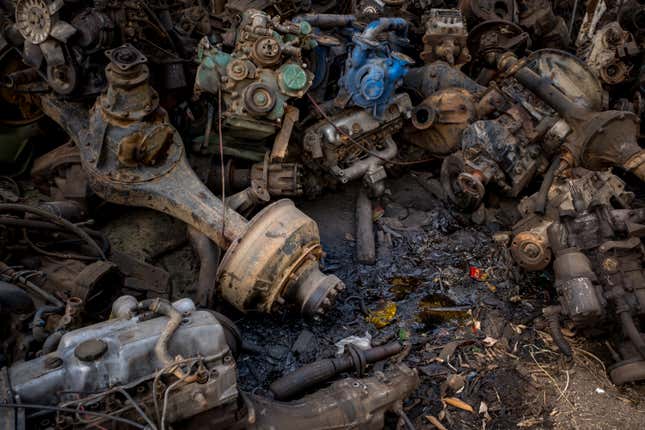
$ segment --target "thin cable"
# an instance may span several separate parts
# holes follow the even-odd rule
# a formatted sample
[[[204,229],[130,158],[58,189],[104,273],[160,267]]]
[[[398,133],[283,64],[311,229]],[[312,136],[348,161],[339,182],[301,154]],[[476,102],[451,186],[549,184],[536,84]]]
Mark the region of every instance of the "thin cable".
[[[225,168],[224,159],[223,142],[222,119],[222,96],[221,87],[218,86],[218,132],[219,146],[221,174],[221,196],[223,212],[222,223],[222,237],[225,238],[226,213],[225,188],[226,190],[225,175]]]
[[[578,0],[575,0],[574,2],[571,19],[569,26],[568,33],[570,39],[573,33],[573,29],[577,13],[578,4]]]
[[[36,252],[43,255],[55,258],[66,259],[72,259],[86,261],[95,261],[101,258],[97,256],[86,256],[82,255],[61,253],[49,251],[45,250],[38,246],[32,241],[30,239],[28,235],[27,230],[23,228],[23,238],[28,245]]]
[[[121,388],[119,388],[119,392],[124,395],[127,399],[132,405],[143,419],[144,419],[151,428],[153,430],[157,430],[156,426],[153,422],[145,413],[139,405],[130,395],[125,389]]]
[[[59,412],[72,413],[99,417],[128,425],[142,430],[146,430],[146,426],[140,424],[134,421],[125,418],[109,415],[109,414],[91,411],[79,411],[75,409],[55,406],[36,404],[31,404],[27,403],[23,404],[9,403],[0,403],[0,408],[28,409],[47,410]]]
[[[94,249],[101,260],[107,260],[107,259],[103,251],[100,247],[84,230],[65,219],[45,210],[21,204],[0,204],[0,211],[19,212],[26,212],[34,214],[47,219],[56,224],[64,227],[87,242],[90,247]]]
[[[208,147],[210,141],[210,137],[212,130],[213,114],[214,108],[212,104],[208,102],[207,107],[207,121],[204,136],[204,140],[202,143],[201,148],[204,149]]]
[[[156,393],[156,388],[160,377],[164,374],[171,368],[177,365],[181,365],[192,361],[191,366],[200,359],[198,358],[190,358],[177,361],[171,365],[163,368],[158,371],[155,376],[153,380],[152,392],[154,408],[155,408],[155,414],[157,421],[160,421],[160,413],[159,406]]]
[[[166,390],[164,394],[164,399],[163,403],[161,421],[160,426],[161,430],[165,430],[165,426],[166,416],[168,401],[168,397],[171,390],[175,388],[179,383],[183,382],[186,377],[186,376],[172,383]]]
[[[409,430],[416,430],[415,426],[407,415],[403,410],[404,409],[398,409],[400,410],[396,412],[403,421],[408,429]]]
[[[344,131],[337,126],[328,116],[308,92],[307,96],[316,110],[337,132],[347,138],[353,144],[357,146],[364,151],[385,163],[404,166],[414,165],[426,163],[435,160],[435,158],[431,158],[422,160],[407,162],[389,160],[382,157],[377,154],[354,139]]]

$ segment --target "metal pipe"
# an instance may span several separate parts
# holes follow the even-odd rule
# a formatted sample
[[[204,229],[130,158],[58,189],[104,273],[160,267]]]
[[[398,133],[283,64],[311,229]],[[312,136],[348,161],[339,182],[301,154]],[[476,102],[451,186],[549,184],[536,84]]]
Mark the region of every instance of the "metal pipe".
[[[581,121],[585,119],[588,111],[572,102],[567,96],[554,86],[550,79],[542,77],[525,65],[521,65],[519,59],[514,55],[510,53],[502,54],[498,59],[498,67],[502,72],[511,73],[514,71],[515,78],[524,86],[552,107],[563,117],[569,119],[577,119]]]
[[[400,36],[407,37],[408,22],[402,18],[380,18],[380,19],[373,21],[369,24],[367,26],[361,35],[361,38],[368,41],[377,42],[378,36],[382,33],[395,30]]]
[[[334,14],[306,14],[295,17],[293,21],[296,22],[306,21],[314,27],[322,28],[345,27],[352,25],[356,22],[356,18],[354,15]]]
[[[380,361],[398,353],[403,349],[403,345],[397,341],[386,345],[376,347],[363,351],[356,348],[351,349],[342,356],[338,358],[324,359],[306,365],[278,379],[271,384],[269,389],[277,400],[283,400],[291,398],[301,393],[307,389],[324,382],[330,379],[336,375],[354,368],[361,370],[367,364]]]
[[[369,170],[377,167],[392,159],[397,155],[398,149],[396,144],[392,137],[389,136],[385,138],[385,148],[379,151],[372,151],[370,156],[354,163],[349,167],[339,171],[339,175],[343,177],[342,182],[348,182],[352,180],[360,178],[366,174]]]
[[[356,202],[356,258],[359,263],[366,264],[374,264],[376,260],[376,248],[374,236],[373,216],[372,203],[365,190],[362,187],[359,191]]]
[[[167,316],[169,320],[165,328],[160,334],[156,344],[154,348],[155,354],[160,361],[167,367],[172,365],[174,361],[168,350],[168,343],[182,321],[182,314],[178,311],[168,302],[163,302],[158,298],[145,300],[139,303],[138,309],[143,310],[149,310],[160,315]],[[184,376],[182,371],[179,369],[174,373],[180,378]]]
[[[345,378],[334,383],[327,389],[321,390],[297,400],[290,402],[277,401],[252,394],[240,393],[248,412],[245,421],[239,426],[250,430],[269,429],[305,429],[310,430],[351,429],[370,429],[385,428],[384,416],[386,412],[396,412],[401,406],[403,400],[414,392],[420,381],[416,370],[403,365],[396,365],[365,379]],[[187,425],[191,428],[221,428],[221,413],[215,408],[193,418]]]
[[[555,175],[559,168],[561,163],[561,159],[559,157],[555,157],[546,173],[545,174],[543,180],[536,198],[535,207],[535,212],[539,214],[544,214],[545,209],[547,201],[548,192],[553,182]]]
[[[410,369],[403,365],[398,365],[372,377],[362,379],[346,378],[335,383],[327,390],[322,390],[292,402],[279,402],[254,396],[250,398],[255,414],[255,423],[247,427],[253,429],[284,428],[316,430],[350,428],[384,428],[384,412],[394,411],[400,406],[402,401],[414,391],[419,383],[419,378],[415,370]]]
[[[574,3],[570,21],[568,31],[569,38],[571,38],[573,33],[573,30],[577,13],[577,11],[579,0],[574,0]]]
[[[645,341],[642,335],[636,326],[632,317],[627,309],[625,309],[619,312],[621,323],[626,335],[636,348],[641,356],[645,359]]]

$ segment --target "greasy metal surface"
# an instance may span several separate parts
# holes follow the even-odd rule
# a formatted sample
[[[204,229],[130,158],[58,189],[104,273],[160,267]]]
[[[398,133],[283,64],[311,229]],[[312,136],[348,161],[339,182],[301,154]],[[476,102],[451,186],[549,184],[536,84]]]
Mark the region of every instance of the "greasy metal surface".
[[[45,205],[91,235],[82,243],[52,222],[14,214],[0,216],[1,284],[0,363],[45,361],[47,375],[56,374],[63,361],[51,355],[67,331],[99,320],[96,302],[109,305],[116,291],[129,291],[143,298],[196,296],[201,305],[216,307],[244,325],[244,343],[231,321],[221,324],[230,350],[241,351],[239,384],[254,394],[214,409],[220,392],[239,395],[231,374],[225,379],[191,357],[175,357],[164,348],[174,331],[195,328],[178,313],[194,311],[185,298],[157,336],[153,355],[131,360],[135,365],[190,360],[140,384],[122,387],[109,382],[119,366],[104,371],[97,394],[69,396],[57,413],[27,411],[28,427],[120,426],[90,414],[105,412],[162,430],[173,421],[208,409],[208,414],[175,427],[388,427],[465,427],[508,428],[521,427],[568,428],[592,421],[600,427],[638,428],[634,405],[615,400],[634,397],[634,385],[618,389],[602,377],[606,368],[614,383],[637,381],[645,375],[643,238],[645,225],[641,185],[645,175],[645,152],[640,145],[645,76],[640,49],[645,43],[645,8],[635,0],[617,3],[598,1],[486,1],[370,0],[310,2],[297,0],[226,2],[134,0],[125,3],[22,0],[0,3],[1,120],[25,122],[38,118],[41,95],[47,115],[59,122],[81,150],[55,150],[36,163],[33,177],[41,196],[26,178],[1,178],[0,198]],[[315,381],[347,367],[335,356],[349,340],[367,348],[400,340],[406,346],[394,360],[365,368],[380,384],[361,380],[287,404],[257,399],[271,381],[311,362]],[[140,306],[139,323],[151,323],[162,301],[120,301],[113,316],[129,319]],[[67,140],[62,132],[44,119],[30,142],[40,155]],[[74,360],[97,363],[114,351],[105,339],[84,341],[73,351]],[[392,367],[394,361],[417,367],[423,384],[409,402],[400,402],[413,391]],[[188,248],[182,223],[155,223],[161,213],[123,208],[119,204],[156,208],[189,224],[194,250]],[[121,268],[124,276],[110,276],[109,288],[95,288],[114,267],[87,254],[88,244]],[[279,201],[248,221],[255,209],[280,195],[316,198],[293,205]],[[117,223],[128,224],[130,234],[111,243],[101,232]],[[227,196],[220,201],[199,181],[206,178]],[[29,307],[14,307],[6,297],[17,290]],[[120,252],[124,242],[147,262],[136,262]],[[368,242],[370,267],[353,261]],[[319,207],[318,226],[300,208]],[[315,318],[298,319],[282,311],[290,307]],[[360,195],[358,230],[353,223],[355,194]],[[555,344],[566,357],[566,367],[549,351]],[[353,365],[363,370],[361,355],[351,346]],[[368,193],[347,182],[361,178]],[[375,407],[374,397],[395,394]],[[220,265],[216,245],[227,253]],[[221,293],[237,310],[217,300]],[[580,31],[575,47],[568,43]]]
[[[255,409],[255,424],[250,428],[267,429],[276,427],[283,428],[344,428],[379,429],[384,427],[384,413],[398,409],[400,400],[409,395],[418,386],[418,376],[416,371],[404,365],[400,365],[387,372],[362,380],[349,378],[336,382],[328,388],[290,403],[270,402],[255,396],[250,397]]]
[[[153,348],[169,320],[163,316],[146,320],[138,316],[114,319],[69,332],[63,336],[55,352],[27,362],[17,364],[8,369],[12,391],[26,403],[53,405],[73,403],[78,399],[78,392],[90,397],[94,393],[109,393],[111,386],[131,387],[151,383],[157,370],[165,367],[154,354]],[[217,376],[200,384],[187,382],[190,393],[175,392],[174,406],[169,409],[168,422],[185,419],[209,409],[234,401],[237,396],[235,362],[226,358],[230,353],[225,338],[224,329],[209,311],[197,311],[193,308],[184,312],[185,322],[170,339],[169,348],[173,357],[178,356],[189,358],[201,356],[208,367],[207,372]],[[107,347],[93,352],[94,357],[85,356],[82,350],[88,350],[88,342],[104,342]],[[187,402],[192,396],[194,400],[199,392],[204,402]],[[139,400],[149,401],[144,396],[148,389],[139,391]],[[53,359],[58,359],[56,365],[52,367]],[[60,391],[68,392],[59,396]],[[188,395],[188,399],[181,398]]]
[[[527,58],[527,65],[541,76],[548,77],[552,84],[566,95],[575,103],[583,106],[591,110],[598,111],[603,108],[603,89],[597,77],[590,71],[589,67],[578,58],[564,51],[555,49],[541,49],[530,54]]]
[[[473,95],[464,89],[458,88],[439,90],[415,107],[412,120],[413,127],[404,128],[405,138],[412,144],[420,146],[432,154],[443,156],[451,154],[460,149],[462,133],[476,118],[476,111]],[[431,124],[427,125],[428,121],[427,117],[432,116]]]
[[[459,10],[451,9],[432,9],[429,17],[426,23],[426,31],[423,37],[424,49],[420,56],[425,62],[430,63],[437,60],[442,60],[453,66],[459,66],[470,61],[470,56],[467,45],[468,34],[464,20]]]
[[[108,74],[111,84],[106,94],[98,99],[90,118],[78,111],[76,106],[50,97],[44,102],[46,111],[60,122],[72,136],[81,150],[81,156],[93,190],[104,199],[115,203],[143,206],[173,215],[204,233],[225,250],[235,239],[265,253],[255,274],[250,286],[237,272],[247,270],[248,260],[238,261],[229,257],[220,267],[221,273],[236,274],[223,280],[224,291],[239,290],[240,298],[230,294],[224,295],[242,310],[255,309],[270,310],[276,297],[284,293],[285,277],[293,277],[289,282],[301,282],[298,291],[312,291],[296,299],[298,307],[307,313],[315,313],[335,295],[330,293],[343,282],[332,276],[311,276],[319,273],[316,264],[320,256],[319,244],[312,254],[312,247],[318,243],[318,232],[314,222],[294,208],[295,218],[309,226],[304,236],[299,239],[277,241],[268,234],[255,235],[253,240],[247,239],[247,221],[216,198],[198,178],[186,161],[183,144],[177,131],[169,124],[166,112],[154,104],[156,93],[148,87],[144,57],[130,46],[123,46],[115,53],[124,64],[113,62]],[[251,285],[257,282],[261,283],[260,291],[265,291],[267,302],[248,304],[257,293]],[[160,126],[169,132],[149,149],[145,143],[154,139]],[[137,114],[132,119],[126,109],[131,97]],[[311,258],[309,265],[301,264],[290,266],[305,257]],[[275,223],[282,221],[271,217],[262,222]],[[228,255],[240,255],[244,252],[229,250]]]

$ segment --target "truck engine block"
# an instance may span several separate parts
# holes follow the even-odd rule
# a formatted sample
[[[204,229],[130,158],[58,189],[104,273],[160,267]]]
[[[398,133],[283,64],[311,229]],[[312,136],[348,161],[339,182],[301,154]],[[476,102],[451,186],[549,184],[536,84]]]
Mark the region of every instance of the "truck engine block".
[[[202,40],[198,57],[201,63],[196,76],[196,89],[198,93],[207,92],[216,96],[221,91],[225,109],[224,113],[225,125],[233,135],[254,139],[262,139],[274,135],[281,126],[288,99],[302,97],[311,85],[313,80],[313,73],[309,72],[302,60],[302,50],[313,48],[316,42],[308,36],[313,30],[307,21],[296,23],[287,21],[280,23],[278,19],[272,19],[265,13],[251,9],[244,13],[236,35],[235,48],[230,54],[212,46],[206,38]]]

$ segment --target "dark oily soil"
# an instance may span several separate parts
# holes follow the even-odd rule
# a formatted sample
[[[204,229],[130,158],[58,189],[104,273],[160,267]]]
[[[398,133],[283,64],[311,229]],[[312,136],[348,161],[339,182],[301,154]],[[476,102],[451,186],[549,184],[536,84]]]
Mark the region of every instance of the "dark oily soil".
[[[312,202],[300,202],[300,207],[318,221],[326,253],[325,269],[340,276],[348,286],[335,309],[319,321],[304,321],[289,315],[245,317],[238,322],[246,338],[258,349],[258,354],[246,355],[240,360],[240,385],[247,390],[265,390],[271,381],[285,373],[313,360],[332,356],[336,351],[334,343],[346,337],[371,335],[373,345],[396,339],[406,340],[412,347],[402,361],[419,369],[423,383],[408,404],[409,415],[419,428],[430,425],[424,415],[439,415],[443,407],[440,397],[456,395],[478,410],[481,400],[487,404],[492,418],[488,428],[508,428],[521,421],[529,412],[548,422],[545,408],[531,407],[535,396],[528,392],[532,389],[515,370],[515,364],[483,355],[483,361],[477,354],[485,348],[480,344],[487,334],[498,339],[508,336],[507,345],[518,336],[508,327],[507,318],[517,320],[517,324],[526,323],[539,313],[542,305],[539,285],[533,292],[533,298],[508,305],[507,300],[520,294],[519,284],[505,280],[515,276],[506,256],[491,238],[490,232],[475,229],[464,219],[460,219],[422,188],[414,177],[408,176],[391,184],[391,192],[374,211],[383,213],[378,223],[390,236],[392,245],[379,244],[379,259],[373,267],[354,263],[354,202],[356,190],[348,189]],[[444,422],[457,428],[481,428],[481,416],[449,407]],[[361,310],[370,312],[384,308],[396,304],[396,316],[387,326],[379,328],[369,322]],[[466,385],[458,395],[441,389],[448,375],[459,373],[465,376]],[[314,334],[310,349],[302,353],[292,352],[292,345],[304,329]],[[456,341],[464,342],[442,364],[438,358],[444,346]],[[470,267],[487,270],[488,281],[477,281],[470,277]],[[524,280],[523,294],[530,292],[535,282]]]
[[[219,310],[236,320],[242,332],[246,348],[238,359],[240,388],[263,395],[272,381],[286,373],[314,360],[333,356],[337,349],[335,343],[349,336],[371,336],[372,346],[399,339],[411,346],[395,359],[419,370],[422,384],[404,404],[404,408],[417,429],[434,428],[425,416],[434,415],[449,429],[555,428],[560,429],[645,429],[645,390],[639,386],[618,389],[610,383],[599,357],[609,363],[602,342],[589,342],[580,337],[575,339],[575,360],[567,364],[555,350],[549,336],[538,330],[542,306],[551,301],[552,281],[549,272],[526,274],[514,267],[506,249],[494,240],[505,241],[494,225],[476,227],[466,217],[447,207],[426,190],[431,188],[423,177],[410,174],[389,183],[390,192],[375,205],[376,231],[381,231],[377,263],[372,266],[357,264],[354,259],[355,233],[354,207],[356,188],[346,188],[315,200],[297,202],[298,206],[318,222],[325,251],[324,270],[340,277],[348,285],[335,306],[322,319],[308,320],[287,312],[271,315],[241,315],[222,302]],[[191,292],[198,268],[189,247],[174,249],[172,244],[162,244],[169,249],[156,262],[170,272],[175,297]],[[158,235],[147,233],[143,223],[127,222],[126,236],[130,236],[133,223],[139,227],[137,241],[152,246]],[[444,403],[444,398],[457,398],[474,408],[472,413]],[[374,311],[395,309],[394,318],[371,319]],[[387,428],[396,428],[397,419],[388,420]],[[111,231],[111,239],[118,235],[118,228]]]

